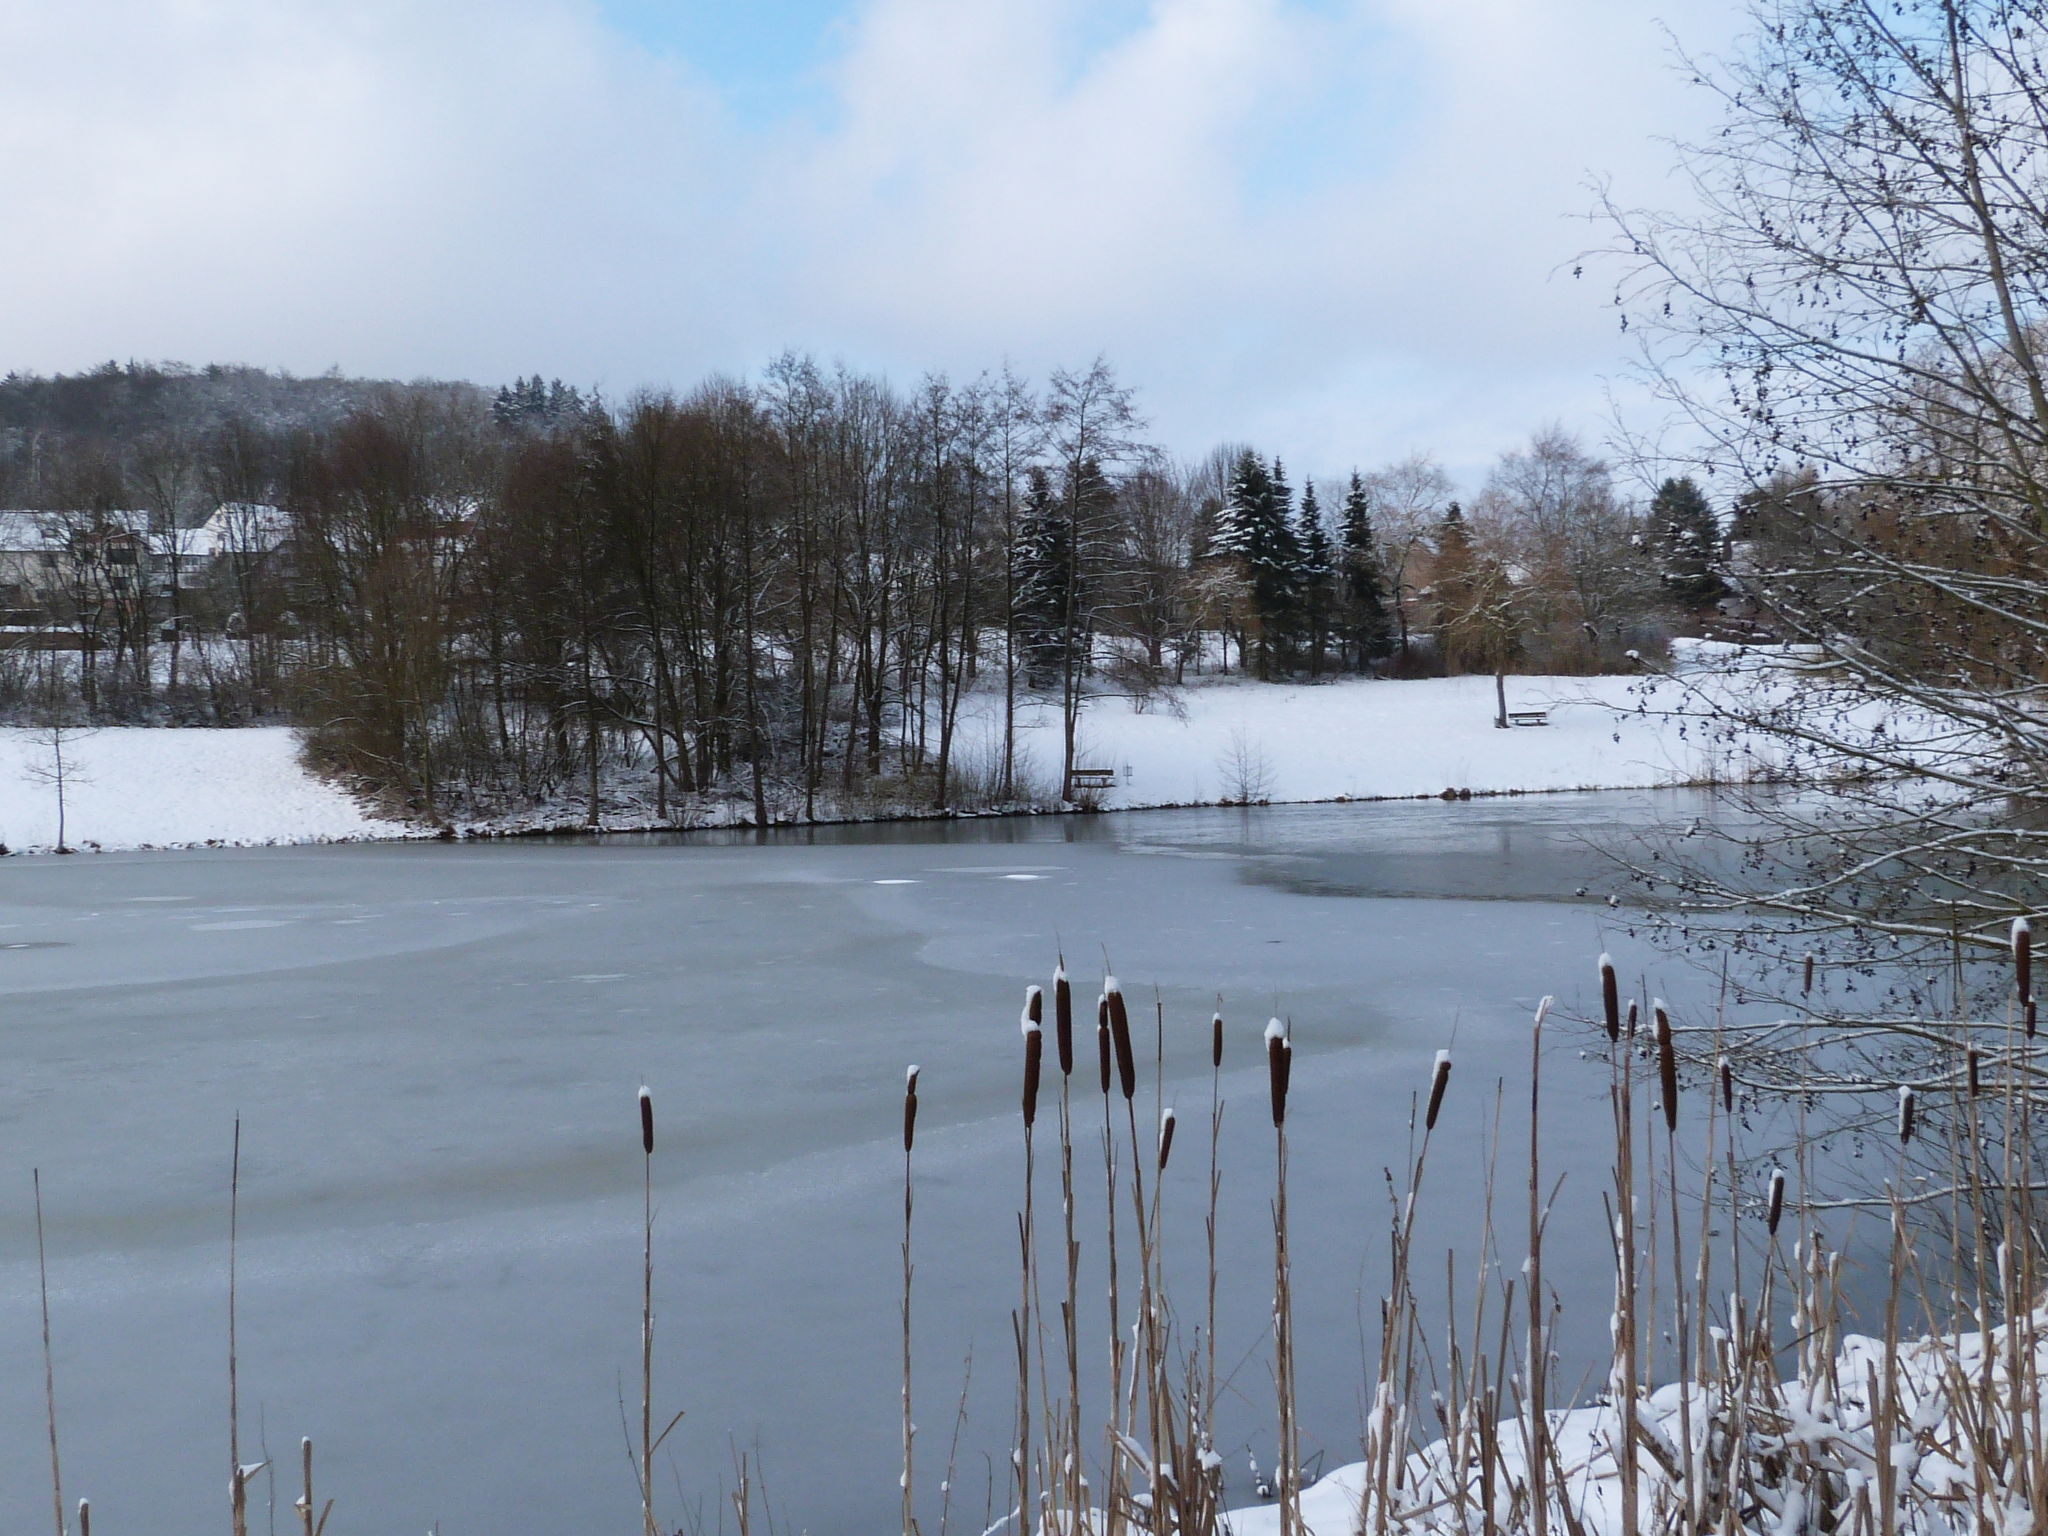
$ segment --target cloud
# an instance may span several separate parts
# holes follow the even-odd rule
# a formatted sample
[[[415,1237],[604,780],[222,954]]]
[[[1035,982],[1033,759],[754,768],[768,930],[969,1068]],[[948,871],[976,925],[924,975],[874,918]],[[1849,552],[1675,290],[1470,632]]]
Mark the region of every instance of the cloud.
[[[1009,357],[1034,370],[1107,352],[1142,390],[1161,436],[1191,455],[1217,437],[1253,438],[1321,470],[1425,447],[1470,467],[1551,416],[1585,425],[1622,351],[1596,285],[1560,275],[1593,232],[1572,220],[1597,169],[1656,193],[1666,155],[1651,136],[1690,126],[1658,32],[1634,0],[1472,0],[1454,8],[1422,0],[1162,0],[1111,14],[1080,0],[862,0],[833,28],[837,48],[820,81],[830,110],[736,116],[713,79],[612,29],[589,0],[97,0],[42,6],[0,4],[7,110],[0,117],[0,367],[75,368],[109,356],[223,358],[309,369],[500,378],[538,368],[613,388],[747,369],[791,344],[908,374],[928,365],[967,373]],[[1687,0],[1688,33],[1726,31],[1726,4]]]

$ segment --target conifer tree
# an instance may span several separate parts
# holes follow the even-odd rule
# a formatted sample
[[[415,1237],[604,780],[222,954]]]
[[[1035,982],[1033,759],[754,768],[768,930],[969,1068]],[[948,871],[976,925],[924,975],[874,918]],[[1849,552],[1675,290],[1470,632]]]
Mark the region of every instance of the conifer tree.
[[[1301,624],[1308,643],[1310,676],[1321,676],[1325,650],[1335,614],[1337,597],[1332,546],[1312,480],[1304,485],[1298,520],[1297,541],[1301,554],[1299,602]]]
[[[1704,493],[1690,477],[1666,479],[1654,495],[1649,508],[1649,531],[1666,589],[1687,609],[1700,609],[1712,604],[1727,594],[1727,587],[1717,569],[1720,538],[1719,523]]]
[[[1341,570],[1342,578],[1343,626],[1356,670],[1366,672],[1372,663],[1392,654],[1393,645],[1388,597],[1371,516],[1370,497],[1357,470],[1352,472],[1343,509]]]
[[[1060,680],[1071,635],[1071,616],[1078,604],[1071,529],[1064,498],[1055,498],[1045,470],[1034,467],[1028,477],[1014,558],[1016,602],[1011,621],[1025,659],[1026,677],[1033,687],[1047,687]]]

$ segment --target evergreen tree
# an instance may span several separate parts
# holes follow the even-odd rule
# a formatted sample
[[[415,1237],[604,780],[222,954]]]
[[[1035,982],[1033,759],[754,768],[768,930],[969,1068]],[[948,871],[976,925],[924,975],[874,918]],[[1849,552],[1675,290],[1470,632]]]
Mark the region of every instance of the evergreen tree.
[[[1728,587],[1717,569],[1720,540],[1719,522],[1705,495],[1690,477],[1666,479],[1655,493],[1649,508],[1649,532],[1664,586],[1681,605],[1694,610],[1707,607],[1726,595]]]
[[[1299,605],[1301,622],[1310,647],[1310,674],[1317,677],[1321,673],[1326,643],[1332,627],[1337,604],[1337,590],[1332,545],[1312,481],[1305,482],[1298,518],[1297,541],[1301,556]]]
[[[1055,498],[1046,471],[1035,467],[1029,472],[1015,550],[1016,608],[1011,621],[1023,652],[1027,679],[1033,687],[1049,687],[1060,680],[1066,663],[1078,601],[1073,533],[1066,498]]]
[[[1379,557],[1369,497],[1359,473],[1352,471],[1343,510],[1341,571],[1342,577],[1343,625],[1357,671],[1365,672],[1372,662],[1388,657],[1393,649],[1392,624],[1385,578]]]

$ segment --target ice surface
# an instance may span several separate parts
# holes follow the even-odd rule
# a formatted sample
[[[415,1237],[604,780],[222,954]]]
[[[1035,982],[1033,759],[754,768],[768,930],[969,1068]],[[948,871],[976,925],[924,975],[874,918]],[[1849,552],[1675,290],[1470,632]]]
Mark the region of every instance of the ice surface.
[[[917,1409],[950,1419],[968,1349],[976,1351],[962,1467],[1005,1444],[1019,1170],[1011,1009],[1059,954],[1113,954],[1129,984],[1162,992],[1169,1085],[1207,1098],[1210,1020],[1284,1011],[1301,1029],[1290,1116],[1295,1274],[1304,1422],[1333,1465],[1356,1454],[1359,1296],[1377,1294],[1386,1249],[1376,1170],[1402,1157],[1410,1102],[1453,1028],[1476,1081],[1524,1074],[1533,995],[1607,946],[1633,969],[1655,965],[1603,905],[1569,896],[1594,870],[1582,835],[1701,805],[1633,796],[848,828],[767,838],[368,845],[0,863],[0,980],[0,1531],[47,1518],[28,1167],[42,1168],[67,1489],[88,1494],[105,1529],[201,1529],[219,1521],[229,1130],[242,1114],[241,1384],[245,1451],[316,1437],[320,1490],[351,1530],[632,1528],[638,1500],[619,1454],[618,1383],[638,1373],[641,1154],[620,1099],[643,1080],[665,1109],[656,1193],[657,1410],[689,1410],[670,1442],[685,1489],[714,1499],[734,1444],[757,1451],[775,1504],[799,1526],[878,1530],[895,1519],[902,1062],[926,1066],[916,1155]],[[1220,1350],[1253,1357],[1268,1325],[1270,1150],[1258,1112],[1224,1116]],[[1607,1073],[1560,1067],[1548,1090],[1546,1166],[1604,1176]],[[1485,1137],[1439,1135],[1419,1244],[1469,1240]],[[1166,1173],[1168,1269],[1198,1275],[1206,1157],[1182,1155]],[[1551,1278],[1608,1292],[1600,1217],[1559,1209]],[[1245,1385],[1217,1438],[1235,1468],[1248,1446],[1270,1463],[1271,1405]],[[1263,1105],[1263,1053],[1226,1054],[1225,1096]],[[1563,1323],[1564,1353],[1605,1350],[1605,1305]],[[1086,1264],[1098,1262],[1100,1178],[1080,1180]],[[1048,879],[1022,884],[988,878],[1024,854]],[[1084,1146],[1100,1133],[1093,1086],[1074,1108]],[[947,1475],[927,1448],[919,1480]],[[1481,1114],[1454,1095],[1445,1118]]]

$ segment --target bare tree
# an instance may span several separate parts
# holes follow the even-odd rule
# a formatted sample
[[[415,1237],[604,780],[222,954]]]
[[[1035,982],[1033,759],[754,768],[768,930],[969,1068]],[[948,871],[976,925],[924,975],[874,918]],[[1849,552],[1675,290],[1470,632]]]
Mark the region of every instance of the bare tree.
[[[1650,706],[1707,716],[1734,739],[1771,743],[1770,773],[1821,792],[1753,796],[1742,849],[1660,860],[1648,871],[1681,922],[1735,923],[1738,945],[1782,956],[1818,951],[1819,985],[1789,988],[1790,1018],[1747,1036],[1759,1081],[1792,1058],[1768,1049],[1815,1025],[1843,1052],[1808,1073],[1817,1093],[1887,1093],[1898,1080],[1956,1082],[1973,1032],[1996,1056],[2006,1051],[2005,1021],[2033,1015],[2004,960],[2014,920],[2048,901],[2048,396],[2039,355],[2048,315],[2048,97],[2042,53],[2048,10],[2039,0],[1775,0],[1757,7],[1748,43],[1728,62],[1689,65],[1724,104],[1721,131],[1680,153],[1696,211],[1667,215],[1610,208],[1628,274],[1617,297],[1642,344],[1646,378],[1689,427],[1700,467],[1740,492],[1760,488],[1741,592],[1789,649],[1733,678],[1676,673],[1657,682]]]

